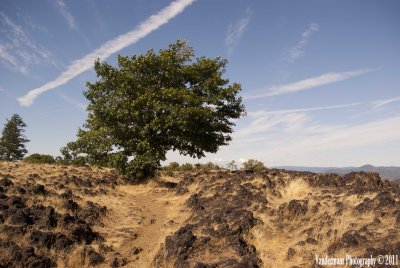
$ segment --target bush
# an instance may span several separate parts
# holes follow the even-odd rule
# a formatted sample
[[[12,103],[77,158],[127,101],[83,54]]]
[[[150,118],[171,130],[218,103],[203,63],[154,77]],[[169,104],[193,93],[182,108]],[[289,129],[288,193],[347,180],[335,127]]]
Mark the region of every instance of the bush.
[[[56,162],[54,157],[50,155],[42,154],[41,154],[36,153],[29,156],[22,160],[25,162],[30,163],[44,164],[47,163],[47,164],[51,164]]]
[[[256,172],[262,171],[266,169],[266,167],[263,162],[253,159],[249,159],[249,160],[243,163],[243,170],[250,170]]]
[[[197,170],[208,171],[221,169],[220,168],[217,164],[215,164],[212,162],[208,162],[206,163],[202,163],[204,164],[198,163],[194,164],[194,168]]]
[[[179,169],[182,171],[192,171],[193,169],[193,165],[189,163],[185,163],[181,165]]]
[[[166,169],[173,170],[175,171],[179,169],[179,165],[180,166],[178,162],[172,162],[170,163],[169,164],[169,165],[165,167]]]

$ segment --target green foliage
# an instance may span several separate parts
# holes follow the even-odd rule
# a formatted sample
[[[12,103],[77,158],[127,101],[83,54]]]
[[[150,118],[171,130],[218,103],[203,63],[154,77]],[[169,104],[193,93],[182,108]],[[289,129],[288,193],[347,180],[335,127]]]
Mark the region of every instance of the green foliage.
[[[35,153],[35,154],[30,155],[22,160],[25,162],[30,163],[39,163],[43,164],[46,163],[51,164],[56,162],[54,157],[50,155],[42,154]]]
[[[194,169],[192,164],[188,163],[185,163],[183,164],[179,167],[180,172],[181,171],[192,171]]]
[[[217,170],[221,168],[218,165],[211,162],[206,162],[208,163],[202,163],[204,164],[198,163],[194,164],[194,168],[197,170],[202,171],[206,171]]]
[[[262,171],[266,169],[266,167],[263,162],[254,159],[250,159],[243,163],[243,170],[250,170],[256,172]]]
[[[25,137],[24,133],[24,129],[27,125],[23,121],[21,117],[17,114],[14,114],[6,123],[2,132],[2,136],[0,139],[0,160],[13,161],[19,160],[23,158],[27,151],[24,144],[30,141]]]
[[[217,165],[211,162],[203,163],[197,163],[193,164],[187,163],[180,165],[176,162],[172,162],[168,165],[163,167],[164,174],[170,176],[171,176],[176,172],[182,171],[186,172],[195,171],[206,171],[217,170],[221,168]]]
[[[177,170],[179,167],[180,166],[178,162],[172,162],[165,168],[168,169],[173,170]]]
[[[213,153],[217,152],[220,146],[227,145],[231,139],[234,123],[231,119],[238,119],[246,113],[241,98],[237,96],[241,88],[240,83],[229,84],[229,80],[223,78],[227,61],[218,57],[214,58],[201,57],[194,60],[194,51],[186,42],[178,41],[158,53],[151,49],[145,55],[134,55],[130,58],[118,56],[118,67],[114,67],[105,62],[95,61],[95,71],[100,79],[94,83],[87,82],[87,91],[83,93],[89,101],[88,110],[89,114],[83,129],[79,129],[76,141],[68,143],[62,150],[65,159],[73,163],[80,156],[86,164],[110,165],[117,168],[121,173],[131,176],[137,181],[152,175],[160,168],[160,163],[166,159],[166,153],[170,150],[175,150],[184,155],[200,158],[208,152]]]

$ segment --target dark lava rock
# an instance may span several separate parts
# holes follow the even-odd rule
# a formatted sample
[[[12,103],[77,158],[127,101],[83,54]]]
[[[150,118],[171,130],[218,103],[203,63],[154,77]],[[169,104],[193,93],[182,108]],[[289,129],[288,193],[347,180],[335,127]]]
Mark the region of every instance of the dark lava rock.
[[[8,197],[7,203],[10,207],[12,206],[16,208],[21,208],[25,207],[25,199],[17,196],[11,195],[13,196]]]
[[[126,265],[127,263],[127,259],[125,258],[115,257],[111,262],[111,267],[121,267]]]
[[[38,257],[35,259],[31,262],[30,261],[26,267],[31,268],[45,268],[54,267],[54,264],[52,260],[46,257]]]
[[[335,204],[336,210],[335,214],[337,215],[341,215],[341,212],[342,214],[344,208],[344,204],[341,202],[336,202]]]
[[[311,212],[315,214],[316,213],[318,212],[320,206],[320,202],[317,202],[313,207],[312,205]]]
[[[47,207],[42,205],[36,205],[38,206],[33,206],[25,210],[35,224],[42,228],[52,228],[57,226],[57,219],[58,215],[56,213],[54,208],[50,206]]]
[[[38,184],[34,186],[32,190],[32,194],[43,195],[47,195],[48,193],[45,189],[44,185]]]
[[[105,258],[99,253],[95,251],[92,247],[88,246],[86,246],[82,249],[81,256],[82,254],[82,259],[87,259],[89,264],[89,265],[94,266],[104,262]]]
[[[187,251],[193,244],[196,238],[193,234],[192,232],[193,226],[189,225],[185,225],[187,226],[182,227],[172,236],[168,236],[166,239],[165,245],[167,254],[166,257],[169,258],[173,256],[178,256],[185,254]]]
[[[174,182],[164,181],[158,181],[158,185],[162,187],[168,188],[172,189],[177,187],[178,183]]]
[[[396,224],[399,224],[400,226],[400,212],[396,217]],[[1,223],[1,219],[0,221]]]
[[[305,242],[313,245],[317,245],[318,244],[317,240],[313,239],[315,238],[308,237],[305,241]]]
[[[34,173],[33,174],[29,174],[27,178],[29,180],[41,179],[40,178],[40,176],[38,174]]]
[[[355,210],[359,212],[360,213],[366,213],[373,210],[374,206],[373,201],[371,199],[367,198],[365,198],[362,203],[361,203],[355,207]]]
[[[309,184],[313,186],[319,187],[323,186],[328,187],[333,187],[337,188],[342,187],[347,184],[346,183],[344,178],[336,174],[330,173],[326,173],[328,174],[318,174],[318,176],[314,177],[308,177],[307,175],[306,179]]]
[[[30,239],[32,243],[33,244],[40,247],[45,247],[48,249],[50,249],[52,247],[56,240],[56,236],[54,233],[50,232],[45,232],[34,230],[31,234]]]
[[[5,234],[9,237],[15,237],[22,236],[25,234],[26,230],[26,225],[14,226],[7,225],[3,224],[4,225],[0,226],[0,233]]]
[[[391,243],[387,243],[381,247],[373,247],[367,248],[365,252],[365,256],[370,256],[370,255],[374,256],[385,255],[389,255],[398,254],[400,251],[400,243],[398,240],[397,242]]]
[[[73,216],[68,213],[61,215],[60,218],[59,222],[65,225],[74,224],[83,224],[87,223],[83,220],[75,216]]]
[[[287,258],[288,260],[292,259],[293,255],[294,256],[296,252],[293,248],[290,247],[288,250],[287,254]]]
[[[385,184],[382,181],[378,173],[374,172],[351,172],[351,173],[344,175],[344,180],[345,179],[347,183],[352,183],[351,191],[350,192],[357,194],[363,194],[367,192],[376,191],[380,189],[384,188]]]
[[[28,215],[21,209],[13,209],[8,212],[9,216],[8,220],[11,224],[18,225],[29,225],[33,224],[33,222],[32,218]]]
[[[305,215],[307,211],[307,206],[308,202],[305,200],[291,200],[288,205],[287,207],[288,213],[289,211],[289,216],[296,216]]]
[[[54,247],[55,248],[58,250],[65,250],[71,248],[74,243],[74,241],[70,239],[66,236],[64,234],[58,233],[55,240]]]
[[[341,241],[341,245],[344,247],[358,246],[359,245],[363,242],[366,241],[365,237],[361,236],[357,231],[350,230],[352,231],[347,231],[347,232],[343,234]]]
[[[64,204],[66,209],[73,211],[77,211],[79,209],[79,205],[73,200],[71,199],[67,199],[69,200],[66,200]]]
[[[93,230],[86,224],[81,224],[73,226],[70,230],[70,232],[74,239],[75,239],[79,242],[85,242],[88,244],[92,243],[93,241],[94,240],[99,237],[97,233],[93,232]]]
[[[7,178],[2,178],[0,181],[0,186],[8,188],[9,187],[14,185],[13,183],[10,179],[6,177]]]
[[[55,263],[49,258],[44,256],[39,256],[35,254],[35,249],[30,246],[24,247],[20,247],[13,242],[0,242],[0,250],[3,254],[0,257],[0,267],[36,267],[45,268],[54,267]]]
[[[350,230],[343,234],[340,240],[334,243],[330,246],[328,248],[328,253],[331,254],[335,252],[335,251],[339,249],[351,247],[355,247],[367,242],[367,239],[356,231],[354,230]]]
[[[200,202],[198,194],[194,193],[196,194],[191,195],[187,201],[187,205],[190,207],[198,207]]]
[[[61,198],[66,199],[71,199],[73,198],[73,194],[72,190],[68,189],[69,190],[65,190],[60,196]]]
[[[135,255],[139,254],[143,249],[139,247],[133,247],[131,251],[132,254]]]
[[[104,206],[100,206],[90,201],[86,201],[86,206],[78,211],[77,215],[81,218],[85,219],[88,222],[93,224],[97,222],[97,223],[100,222],[101,217],[105,215],[108,209]]]
[[[396,203],[395,199],[391,196],[390,192],[386,191],[382,191],[384,192],[381,192],[374,198],[378,203],[377,207],[379,208],[392,206]]]

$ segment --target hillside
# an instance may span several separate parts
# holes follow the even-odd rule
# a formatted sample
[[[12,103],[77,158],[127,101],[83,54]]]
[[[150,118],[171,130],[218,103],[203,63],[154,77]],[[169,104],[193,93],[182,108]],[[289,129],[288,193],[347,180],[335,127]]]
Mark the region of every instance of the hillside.
[[[180,173],[170,177],[162,175],[141,185],[132,185],[109,169],[84,167],[20,164],[0,162],[0,267],[122,267],[315,267],[315,255],[343,256],[347,254],[359,257],[373,255],[394,254],[400,252],[400,189],[382,180],[377,173],[351,173],[344,176],[272,169],[261,173],[220,171],[196,173]]]
[[[296,171],[306,171],[318,173],[336,173],[342,175],[353,172],[375,172],[379,173],[379,174],[382,179],[389,180],[393,181],[400,180],[400,167],[390,166],[392,167],[377,166],[369,165],[365,165],[360,167],[341,167],[343,168],[335,167],[312,167],[292,166],[288,166],[276,167],[278,168]]]

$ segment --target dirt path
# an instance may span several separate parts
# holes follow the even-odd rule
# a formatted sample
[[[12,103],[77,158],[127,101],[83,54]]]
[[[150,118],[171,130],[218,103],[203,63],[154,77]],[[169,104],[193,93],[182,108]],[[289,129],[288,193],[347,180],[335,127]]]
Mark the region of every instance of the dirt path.
[[[109,267],[110,262],[117,256],[121,259],[126,258],[129,264],[138,267],[150,267],[155,256],[161,245],[165,241],[165,237],[176,231],[187,218],[189,214],[188,210],[184,207],[184,203],[188,196],[177,196],[171,191],[165,188],[161,188],[153,184],[145,185],[125,185],[116,187],[114,194],[114,198],[110,195],[90,198],[90,200],[106,206],[108,210],[108,218],[103,220],[104,226],[96,229],[105,239],[105,245],[113,247],[113,251],[108,255],[105,263],[105,267]]]

